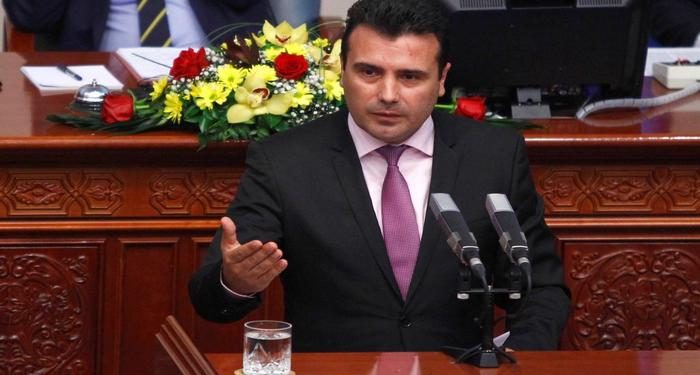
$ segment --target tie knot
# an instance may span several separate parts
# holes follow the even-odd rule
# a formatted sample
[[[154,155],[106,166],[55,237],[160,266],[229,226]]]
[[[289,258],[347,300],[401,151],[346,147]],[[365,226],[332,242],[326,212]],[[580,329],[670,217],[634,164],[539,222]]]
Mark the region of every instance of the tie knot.
[[[405,145],[396,146],[390,145],[385,145],[385,146],[378,148],[377,151],[380,155],[384,157],[387,162],[389,166],[397,166],[398,161],[402,154],[409,146]]]

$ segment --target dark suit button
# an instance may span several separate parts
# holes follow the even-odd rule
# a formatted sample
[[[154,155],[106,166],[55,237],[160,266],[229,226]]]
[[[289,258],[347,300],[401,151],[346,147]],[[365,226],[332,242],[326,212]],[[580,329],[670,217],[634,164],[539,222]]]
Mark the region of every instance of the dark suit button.
[[[408,328],[412,326],[412,324],[411,320],[407,317],[401,317],[400,322],[401,326],[404,328]]]

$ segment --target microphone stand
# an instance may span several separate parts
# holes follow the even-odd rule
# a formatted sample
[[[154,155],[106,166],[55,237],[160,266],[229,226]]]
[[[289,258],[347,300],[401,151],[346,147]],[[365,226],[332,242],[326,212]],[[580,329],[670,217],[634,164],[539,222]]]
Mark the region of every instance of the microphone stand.
[[[481,317],[479,323],[481,330],[481,344],[475,346],[470,348],[463,348],[451,346],[446,346],[442,347],[442,351],[454,358],[457,363],[468,363],[481,368],[495,368],[505,361],[512,363],[516,363],[516,359],[500,347],[495,346],[493,342],[493,334],[494,294],[508,294],[513,298],[520,298],[521,288],[514,288],[513,284],[520,285],[519,280],[517,281],[512,276],[519,275],[519,271],[516,266],[511,265],[510,277],[511,283],[511,287],[507,288],[492,288],[491,284],[483,288],[471,288],[471,272],[468,266],[460,263],[460,272],[461,278],[457,298],[462,300],[468,299],[470,295],[477,295],[481,297]]]

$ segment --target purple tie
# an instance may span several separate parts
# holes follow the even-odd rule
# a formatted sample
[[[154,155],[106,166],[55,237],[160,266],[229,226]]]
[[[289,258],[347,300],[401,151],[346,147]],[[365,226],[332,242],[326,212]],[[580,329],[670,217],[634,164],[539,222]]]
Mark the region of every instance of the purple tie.
[[[405,300],[413,273],[420,243],[420,238],[415,214],[407,182],[399,170],[398,161],[402,154],[408,147],[404,145],[398,146],[386,145],[376,150],[386,159],[388,166],[382,189],[382,213],[383,231],[385,243],[396,281]]]

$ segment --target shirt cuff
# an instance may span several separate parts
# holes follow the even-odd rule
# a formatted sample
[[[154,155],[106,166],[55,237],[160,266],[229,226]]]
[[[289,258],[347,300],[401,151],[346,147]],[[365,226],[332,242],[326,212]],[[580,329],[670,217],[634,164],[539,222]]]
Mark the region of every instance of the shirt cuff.
[[[242,299],[250,299],[254,298],[255,294],[255,293],[250,294],[246,295],[247,294],[241,294],[234,291],[225,285],[224,281],[223,280],[223,270],[221,270],[220,273],[220,283],[221,285],[232,297]]]

